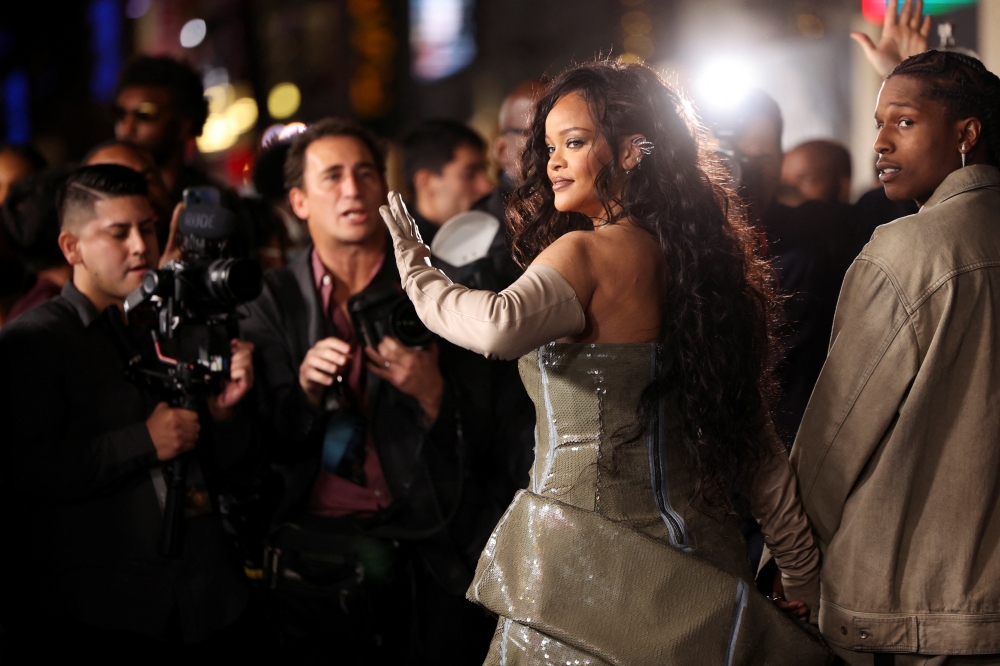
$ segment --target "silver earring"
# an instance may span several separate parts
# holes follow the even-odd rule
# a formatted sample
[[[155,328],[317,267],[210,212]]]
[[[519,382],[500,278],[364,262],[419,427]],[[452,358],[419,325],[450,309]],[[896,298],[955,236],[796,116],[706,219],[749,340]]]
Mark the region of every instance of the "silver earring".
[[[651,154],[654,148],[654,144],[651,142],[641,137],[637,137],[632,141],[633,145],[637,146],[642,154],[643,155],[647,155]]]
[[[965,168],[966,164],[966,147],[964,143],[963,143],[960,150],[961,154],[962,164],[962,168]]]

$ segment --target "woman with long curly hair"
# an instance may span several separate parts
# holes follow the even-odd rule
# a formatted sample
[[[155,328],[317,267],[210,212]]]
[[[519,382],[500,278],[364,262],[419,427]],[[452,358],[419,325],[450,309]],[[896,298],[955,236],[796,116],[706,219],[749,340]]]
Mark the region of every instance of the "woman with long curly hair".
[[[825,649],[755,591],[734,504],[745,497],[784,576],[785,610],[804,618],[817,599],[819,559],[784,451],[773,432],[768,414],[773,300],[766,264],[754,254],[754,237],[688,103],[647,66],[601,61],[575,68],[558,77],[537,105],[522,165],[524,180],[507,207],[515,257],[527,271],[502,294],[467,290],[428,266],[428,252],[396,193],[384,209],[404,286],[421,318],[433,331],[459,345],[490,356],[516,359],[537,413],[536,456],[529,489],[520,492],[494,532],[482,556],[468,596],[501,617],[487,663],[684,664],[817,664],[828,660]]]

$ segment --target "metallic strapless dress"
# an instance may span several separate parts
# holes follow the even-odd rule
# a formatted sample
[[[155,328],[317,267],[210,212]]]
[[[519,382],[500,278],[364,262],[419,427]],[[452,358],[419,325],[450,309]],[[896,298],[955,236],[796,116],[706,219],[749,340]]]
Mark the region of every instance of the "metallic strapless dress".
[[[641,434],[635,431],[640,395],[657,371],[659,344],[551,344],[523,357],[519,363],[520,374],[537,410],[536,453],[529,488],[519,493],[493,533],[481,557],[468,596],[500,617],[486,664],[619,665],[624,666],[734,664],[808,665],[829,663],[829,653],[818,641],[780,612],[754,588],[742,537],[733,518],[691,500],[691,475],[685,467],[676,434],[677,410],[663,401]]]

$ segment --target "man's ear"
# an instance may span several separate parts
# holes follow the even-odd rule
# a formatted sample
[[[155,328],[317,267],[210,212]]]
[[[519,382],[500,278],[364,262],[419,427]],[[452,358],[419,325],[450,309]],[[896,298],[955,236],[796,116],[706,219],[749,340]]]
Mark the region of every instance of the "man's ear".
[[[414,200],[418,199],[422,195],[432,194],[428,191],[433,187],[432,183],[434,178],[437,174],[434,174],[430,169],[423,168],[416,171],[413,177],[413,190]]]
[[[964,143],[967,149],[967,152],[971,152],[977,143],[981,136],[982,128],[982,123],[978,118],[973,117],[958,122],[960,133],[960,143]]]
[[[83,258],[79,247],[80,243],[79,237],[74,233],[67,231],[62,231],[57,240],[59,246],[68,263],[72,266],[83,264]]]
[[[294,187],[289,192],[288,196],[292,211],[296,216],[302,220],[308,220],[309,212],[308,200],[304,191],[300,188]]]
[[[507,156],[509,149],[509,143],[507,137],[507,135],[501,132],[494,141],[492,148],[492,155],[495,161],[501,165],[506,164]]]

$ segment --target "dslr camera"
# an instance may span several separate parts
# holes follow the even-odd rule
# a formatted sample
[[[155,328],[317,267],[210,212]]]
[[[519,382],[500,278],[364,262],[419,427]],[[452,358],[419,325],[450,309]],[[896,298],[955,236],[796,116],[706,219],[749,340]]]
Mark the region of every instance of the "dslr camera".
[[[391,336],[407,347],[422,348],[436,338],[420,320],[412,303],[396,284],[387,283],[363,291],[348,300],[348,310],[355,328],[366,345],[376,348],[384,337]]]

